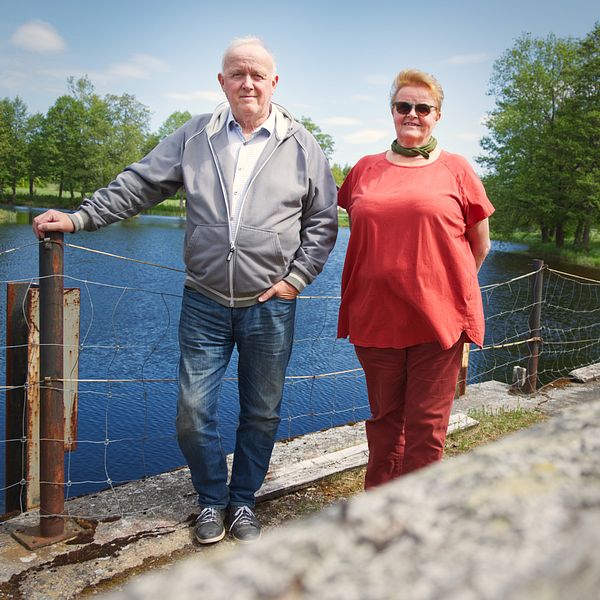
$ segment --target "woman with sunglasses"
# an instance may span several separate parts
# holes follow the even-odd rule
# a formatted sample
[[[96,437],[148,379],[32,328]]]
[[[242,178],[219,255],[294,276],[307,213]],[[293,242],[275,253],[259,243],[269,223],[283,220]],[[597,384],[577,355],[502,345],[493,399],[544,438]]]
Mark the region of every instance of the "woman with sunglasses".
[[[365,481],[366,490],[441,459],[465,342],[483,344],[484,320],[477,273],[490,248],[488,217],[494,210],[477,175],[463,157],[441,150],[432,133],[441,116],[443,91],[435,77],[417,70],[404,70],[397,75],[392,88],[391,109],[396,135],[389,151],[362,158],[350,172],[339,191],[338,204],[349,213],[351,232],[342,278],[342,294],[337,337],[349,337],[364,370],[372,416],[366,422],[369,457]]]

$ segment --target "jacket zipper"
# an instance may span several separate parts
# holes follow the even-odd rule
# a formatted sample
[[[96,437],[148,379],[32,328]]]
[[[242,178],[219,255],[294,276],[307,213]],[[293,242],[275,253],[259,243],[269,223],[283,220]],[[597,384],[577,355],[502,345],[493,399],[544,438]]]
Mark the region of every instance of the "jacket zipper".
[[[234,237],[231,226],[229,203],[220,167],[218,162],[210,139],[210,135],[207,135],[207,140],[216,169],[221,187],[226,210],[230,247],[226,259],[228,276],[229,298],[229,306],[234,307],[233,288],[233,266],[231,261],[235,248]]]
[[[257,177],[284,140],[280,140],[272,151],[262,164],[258,170],[253,176],[246,188],[246,192],[243,197],[238,214],[239,215],[235,230],[235,232],[232,232],[228,199],[226,193],[226,188],[223,181],[221,171],[209,136],[207,135],[208,144],[217,170],[226,208],[229,237],[230,244],[228,253],[226,257],[226,263],[228,263],[228,278],[230,298],[229,299],[229,305],[232,309],[234,306],[233,280],[234,261],[232,261],[236,248],[236,243],[241,223],[241,219],[248,192]]]

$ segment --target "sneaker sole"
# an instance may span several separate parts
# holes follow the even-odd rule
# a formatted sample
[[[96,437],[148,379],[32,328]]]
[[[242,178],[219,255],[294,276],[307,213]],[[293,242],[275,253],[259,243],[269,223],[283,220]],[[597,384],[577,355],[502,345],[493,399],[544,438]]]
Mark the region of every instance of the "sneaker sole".
[[[262,534],[262,531],[257,537],[249,540],[245,539],[242,539],[238,538],[232,534],[230,534],[232,538],[232,539],[241,544],[251,544],[256,542],[261,538]]]
[[[222,531],[219,535],[212,538],[199,538],[196,534],[195,537],[196,541],[201,544],[210,544],[218,542],[222,540],[225,536],[225,531]]]

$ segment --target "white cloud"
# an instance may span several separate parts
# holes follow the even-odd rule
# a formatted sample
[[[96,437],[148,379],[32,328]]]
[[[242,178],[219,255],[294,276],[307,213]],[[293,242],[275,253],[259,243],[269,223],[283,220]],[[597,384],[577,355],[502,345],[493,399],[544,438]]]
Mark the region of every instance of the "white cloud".
[[[351,144],[366,144],[378,141],[390,135],[389,131],[385,130],[369,129],[365,129],[359,131],[355,133],[344,136],[344,140]]]
[[[222,92],[217,92],[209,90],[199,90],[191,92],[172,92],[165,94],[169,99],[185,102],[190,102],[200,100],[209,100],[215,102],[223,101],[226,98]]]
[[[12,70],[8,70],[0,74],[0,87],[4,87],[10,90],[20,90],[24,85],[27,81],[27,76],[24,72]]]
[[[108,86],[117,81],[131,79],[150,79],[155,73],[166,71],[168,67],[166,62],[160,59],[147,55],[134,55],[127,61],[110,65],[102,70],[92,70],[74,66],[66,67],[58,67],[46,69],[39,71],[43,74],[54,79],[65,80],[72,75],[75,79],[86,76],[91,80],[93,84]]]
[[[53,26],[41,20],[32,20],[19,27],[14,33],[11,38],[11,43],[16,46],[28,51],[41,53],[48,52],[63,52],[66,48],[66,43]]]
[[[323,123],[327,125],[338,126],[352,126],[357,125],[361,123],[361,121],[357,119],[349,117],[329,117],[331,118],[324,119]]]
[[[122,79],[149,79],[155,73],[167,70],[167,64],[163,60],[147,55],[134,55],[129,61],[121,63],[114,64],[108,67],[107,74],[110,77]]]
[[[482,53],[472,53],[470,54],[454,55],[442,61],[447,64],[457,65],[461,65],[481,63],[486,62],[490,59],[489,55]]]

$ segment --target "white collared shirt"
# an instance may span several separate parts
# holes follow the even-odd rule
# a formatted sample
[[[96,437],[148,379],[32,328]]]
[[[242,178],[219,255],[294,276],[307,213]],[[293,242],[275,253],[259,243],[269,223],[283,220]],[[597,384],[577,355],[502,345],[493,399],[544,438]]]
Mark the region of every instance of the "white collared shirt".
[[[232,188],[232,194],[230,200],[230,217],[232,228],[236,227],[242,202],[247,190],[249,181],[259,158],[274,130],[275,122],[275,111],[272,109],[268,119],[252,132],[250,139],[246,140],[243,134],[241,126],[235,120],[230,109],[227,121],[228,148],[234,165],[234,176]]]

